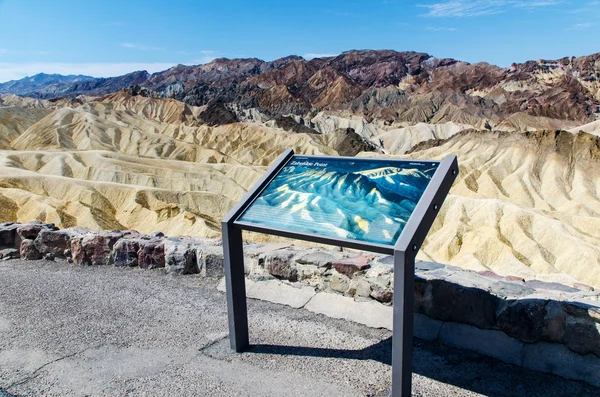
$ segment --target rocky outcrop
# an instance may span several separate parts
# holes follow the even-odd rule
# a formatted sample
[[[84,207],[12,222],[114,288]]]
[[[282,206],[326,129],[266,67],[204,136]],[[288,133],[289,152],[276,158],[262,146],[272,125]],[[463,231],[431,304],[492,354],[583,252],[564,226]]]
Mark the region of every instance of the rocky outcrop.
[[[205,110],[200,113],[199,116],[200,119],[210,126],[214,126],[234,123],[239,121],[235,113],[228,109],[225,104],[221,101],[214,101],[216,102],[209,103]]]

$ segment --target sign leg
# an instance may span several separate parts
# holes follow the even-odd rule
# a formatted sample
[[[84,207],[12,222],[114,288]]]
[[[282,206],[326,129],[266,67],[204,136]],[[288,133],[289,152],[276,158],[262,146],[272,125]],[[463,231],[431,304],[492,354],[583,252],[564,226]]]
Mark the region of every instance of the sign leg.
[[[249,345],[246,293],[245,284],[244,263],[242,231],[230,224],[223,222],[222,229],[224,256],[224,263],[226,283],[226,289],[230,343],[231,348],[237,352],[243,352]]]
[[[393,329],[392,352],[392,397],[410,397],[412,390],[412,356],[413,332],[414,271],[415,253],[411,252],[395,251],[394,258],[394,287],[393,310]]]

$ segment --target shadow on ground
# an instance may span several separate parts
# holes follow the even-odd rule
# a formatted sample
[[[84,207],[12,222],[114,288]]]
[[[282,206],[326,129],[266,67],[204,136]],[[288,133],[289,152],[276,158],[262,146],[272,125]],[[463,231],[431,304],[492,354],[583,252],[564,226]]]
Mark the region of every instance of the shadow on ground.
[[[490,397],[523,397],[552,396],[556,397],[579,396],[600,396],[600,390],[583,382],[567,380],[557,376],[528,370],[485,356],[470,351],[458,349],[436,343],[415,339],[413,349],[413,374],[431,379]],[[262,344],[251,346],[247,353],[332,358],[355,360],[373,360],[391,366],[392,337],[360,350],[351,350]]]

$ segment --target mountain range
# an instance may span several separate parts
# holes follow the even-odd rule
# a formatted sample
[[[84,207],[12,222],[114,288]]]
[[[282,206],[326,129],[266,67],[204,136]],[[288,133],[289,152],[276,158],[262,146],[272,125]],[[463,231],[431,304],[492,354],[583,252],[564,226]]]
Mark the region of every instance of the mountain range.
[[[14,94],[41,99],[72,98],[82,95],[100,96],[127,89],[133,94],[156,98],[172,98],[192,106],[221,105],[228,110],[218,123],[242,121],[248,117],[248,110],[253,109],[269,119],[289,115],[310,118],[322,110],[363,118],[368,122],[376,120],[390,126],[400,126],[419,122],[437,124],[448,122],[468,124],[480,129],[517,130],[548,128],[567,128],[595,121],[600,108],[600,53],[584,57],[531,61],[503,68],[483,63],[471,64],[450,58],[440,59],[424,53],[383,50],[346,51],[337,56],[307,60],[295,55],[267,62],[255,58],[243,59],[218,58],[205,65],[190,66],[178,65],[164,71],[151,74],[141,71],[110,78],[91,78],[87,76],[41,75],[0,84],[0,94]],[[306,119],[301,125],[312,127]]]

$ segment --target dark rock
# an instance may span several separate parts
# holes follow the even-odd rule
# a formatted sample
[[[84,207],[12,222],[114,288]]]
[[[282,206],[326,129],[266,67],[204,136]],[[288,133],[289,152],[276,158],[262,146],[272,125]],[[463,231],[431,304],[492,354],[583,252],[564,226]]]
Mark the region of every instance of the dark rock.
[[[202,247],[197,249],[197,255],[198,265],[199,271],[202,276],[209,277],[222,277],[224,274],[224,260],[222,251],[217,248]]]
[[[42,255],[35,246],[34,241],[29,239],[24,239],[26,240],[22,240],[20,247],[20,255],[22,259],[29,260],[37,260],[42,259]]]
[[[43,258],[44,259],[48,261],[54,261],[55,259],[55,258],[54,254],[50,253],[48,253],[44,255]]]
[[[425,305],[422,306],[423,313],[435,319],[443,321],[450,321],[467,323],[485,329],[494,327],[496,322],[496,312],[501,302],[501,299],[490,294],[488,291],[477,288],[468,287],[442,280],[431,280],[426,287],[426,292],[431,294],[431,298],[427,300]]]
[[[544,320],[544,324],[545,330],[544,335],[544,339],[549,341],[562,343],[564,339],[565,327],[565,323],[567,315],[559,301],[549,300],[545,308],[546,312]]]
[[[264,261],[265,267],[270,274],[276,277],[293,281],[297,281],[298,277],[298,272],[293,262],[294,252],[283,250],[279,250],[268,253],[264,255]]]
[[[0,259],[4,260],[13,259],[18,259],[20,256],[20,249],[12,248],[6,248],[1,250],[0,251]]]
[[[22,240],[29,239],[34,241],[42,230],[48,230],[55,231],[59,229],[53,224],[44,224],[40,222],[35,223],[31,222],[17,227],[16,231]]]
[[[0,227],[0,247],[17,248],[21,248],[16,246],[15,245],[16,231],[21,225],[17,223],[8,223]],[[20,240],[19,243],[20,245]]]
[[[36,247],[40,253],[44,254],[51,253],[57,257],[66,257],[69,255],[65,255],[65,251],[70,249],[72,236],[79,235],[79,233],[68,229],[60,231],[60,230],[53,231],[55,230],[42,229],[36,237],[35,242]]]
[[[583,355],[590,353],[600,356],[600,325],[590,319],[586,319],[569,317],[565,325],[564,342],[569,349],[576,353]]]
[[[346,128],[344,129],[339,129],[331,133],[337,138],[333,143],[333,148],[338,152],[340,156],[354,156],[361,152],[376,151],[376,146],[372,143],[368,141],[360,135],[352,128]]]
[[[158,238],[165,237],[164,233],[163,233],[159,231],[160,232],[155,232],[150,234],[151,238],[152,237]]]
[[[199,273],[196,254],[196,248],[188,242],[185,242],[179,239],[171,238],[166,240],[164,244],[165,266],[166,273],[177,274],[192,274]]]
[[[500,329],[510,336],[529,343],[537,342],[544,339],[545,331],[546,305],[549,302],[542,300],[518,300],[510,303],[499,313],[497,324]]]
[[[162,239],[151,239],[153,240],[144,241],[141,245],[140,249],[138,253],[138,264],[140,268],[149,269],[160,268],[165,267],[165,263],[164,242]]]
[[[280,128],[288,132],[300,133],[313,134],[318,134],[318,132],[306,126],[295,121],[295,119],[289,116],[277,116],[275,119],[275,123],[276,127]],[[340,155],[344,155],[341,152]]]
[[[123,232],[99,232],[99,233],[71,238],[71,250],[74,263],[80,265],[107,265],[112,264],[112,251],[114,244],[126,234]]]
[[[209,103],[204,111],[199,114],[200,119],[210,126],[215,126],[234,123],[239,121],[235,113],[228,109],[225,104],[221,101],[217,100]]]
[[[117,267],[133,267],[138,266],[138,253],[140,249],[140,239],[126,239],[121,239],[115,243],[112,250],[113,264]]]
[[[352,257],[339,260],[332,262],[332,266],[340,273],[345,275],[350,278],[352,278],[356,272],[363,270],[368,268],[373,256],[367,256],[359,255],[361,256]]]
[[[388,303],[392,302],[393,298],[393,291],[389,289],[381,287],[381,286],[376,285],[372,288],[370,296],[374,298],[376,300],[383,303]]]
[[[426,283],[428,281],[418,277],[415,277],[414,286],[414,297],[413,308],[415,312],[421,313],[425,313],[429,308],[431,304],[431,284]],[[427,294],[427,289],[429,286],[429,294]]]

